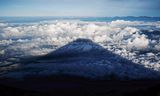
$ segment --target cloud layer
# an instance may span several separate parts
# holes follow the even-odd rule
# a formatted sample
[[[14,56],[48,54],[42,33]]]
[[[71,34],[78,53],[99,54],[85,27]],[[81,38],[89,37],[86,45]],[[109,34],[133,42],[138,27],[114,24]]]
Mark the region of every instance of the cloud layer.
[[[134,62],[142,65],[145,67],[160,71],[160,39],[159,35],[160,29],[159,30],[160,22],[147,22],[116,20],[117,21],[107,22],[93,22],[71,21],[56,21],[48,23],[38,23],[25,25],[25,24],[13,26],[12,24],[0,23],[0,58],[1,56],[0,63],[1,65],[10,64],[14,63],[12,61],[17,62],[20,58],[28,56],[38,56],[47,54],[64,45],[79,38],[84,38],[89,39],[99,44],[108,50],[125,58]]]

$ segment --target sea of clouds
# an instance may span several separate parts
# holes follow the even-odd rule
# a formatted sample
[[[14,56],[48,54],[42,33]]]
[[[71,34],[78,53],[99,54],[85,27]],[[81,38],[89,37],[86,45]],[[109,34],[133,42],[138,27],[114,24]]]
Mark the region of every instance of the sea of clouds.
[[[132,21],[117,20],[110,22],[95,22],[73,21],[63,21],[45,22],[26,24],[20,24],[0,23],[0,66],[10,64],[19,60],[20,58],[32,56],[39,56],[47,54],[70,42],[75,40],[81,38],[89,39],[98,44],[102,46],[108,50],[125,58],[134,62],[142,65],[147,68],[150,68],[157,71],[160,71],[160,21],[154,22]]]

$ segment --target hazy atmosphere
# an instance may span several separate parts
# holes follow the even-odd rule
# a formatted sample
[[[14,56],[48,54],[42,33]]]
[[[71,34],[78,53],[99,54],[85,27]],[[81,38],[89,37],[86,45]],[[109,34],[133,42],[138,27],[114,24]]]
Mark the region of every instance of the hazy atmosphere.
[[[155,16],[160,16],[160,11],[159,13],[160,5],[159,7],[160,1],[160,0],[0,0],[0,16]]]

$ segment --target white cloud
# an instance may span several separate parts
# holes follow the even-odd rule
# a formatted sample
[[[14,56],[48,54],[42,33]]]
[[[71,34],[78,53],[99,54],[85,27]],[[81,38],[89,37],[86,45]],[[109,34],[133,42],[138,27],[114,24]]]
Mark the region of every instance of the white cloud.
[[[14,56],[30,56],[30,55],[34,56],[47,54],[64,45],[79,38],[83,38],[90,39],[95,42],[101,45],[105,48],[112,52],[120,55],[125,58],[126,58],[135,62],[139,62],[148,67],[149,66],[155,70],[159,70],[160,68],[158,67],[150,66],[149,63],[145,63],[151,61],[147,56],[143,59],[142,60],[138,59],[138,60],[135,58],[140,58],[140,55],[134,52],[136,50],[140,51],[149,50],[160,50],[158,40],[155,40],[155,48],[154,48],[150,45],[150,41],[151,41],[147,36],[147,35],[141,33],[141,30],[133,26],[135,26],[144,25],[148,27],[149,25],[156,26],[160,23],[158,22],[155,23],[151,22],[146,23],[146,22],[131,21],[117,20],[118,21],[113,21],[109,23],[99,22],[86,22],[76,21],[72,22],[66,21],[60,21],[49,23],[39,23],[30,25],[10,26],[9,25],[1,27],[0,42],[0,46],[5,46],[3,50],[0,51],[0,54],[4,54],[11,57]],[[85,50],[89,50],[88,46]],[[156,64],[159,62],[152,62]],[[153,54],[156,56],[156,53]]]
[[[9,25],[6,23],[0,23],[0,27],[4,27]]]

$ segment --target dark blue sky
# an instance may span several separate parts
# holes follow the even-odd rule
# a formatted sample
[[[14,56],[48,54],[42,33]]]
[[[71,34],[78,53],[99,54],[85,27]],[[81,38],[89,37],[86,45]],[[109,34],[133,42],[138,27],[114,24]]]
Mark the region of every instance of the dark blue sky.
[[[160,16],[160,0],[0,0],[0,16]]]

